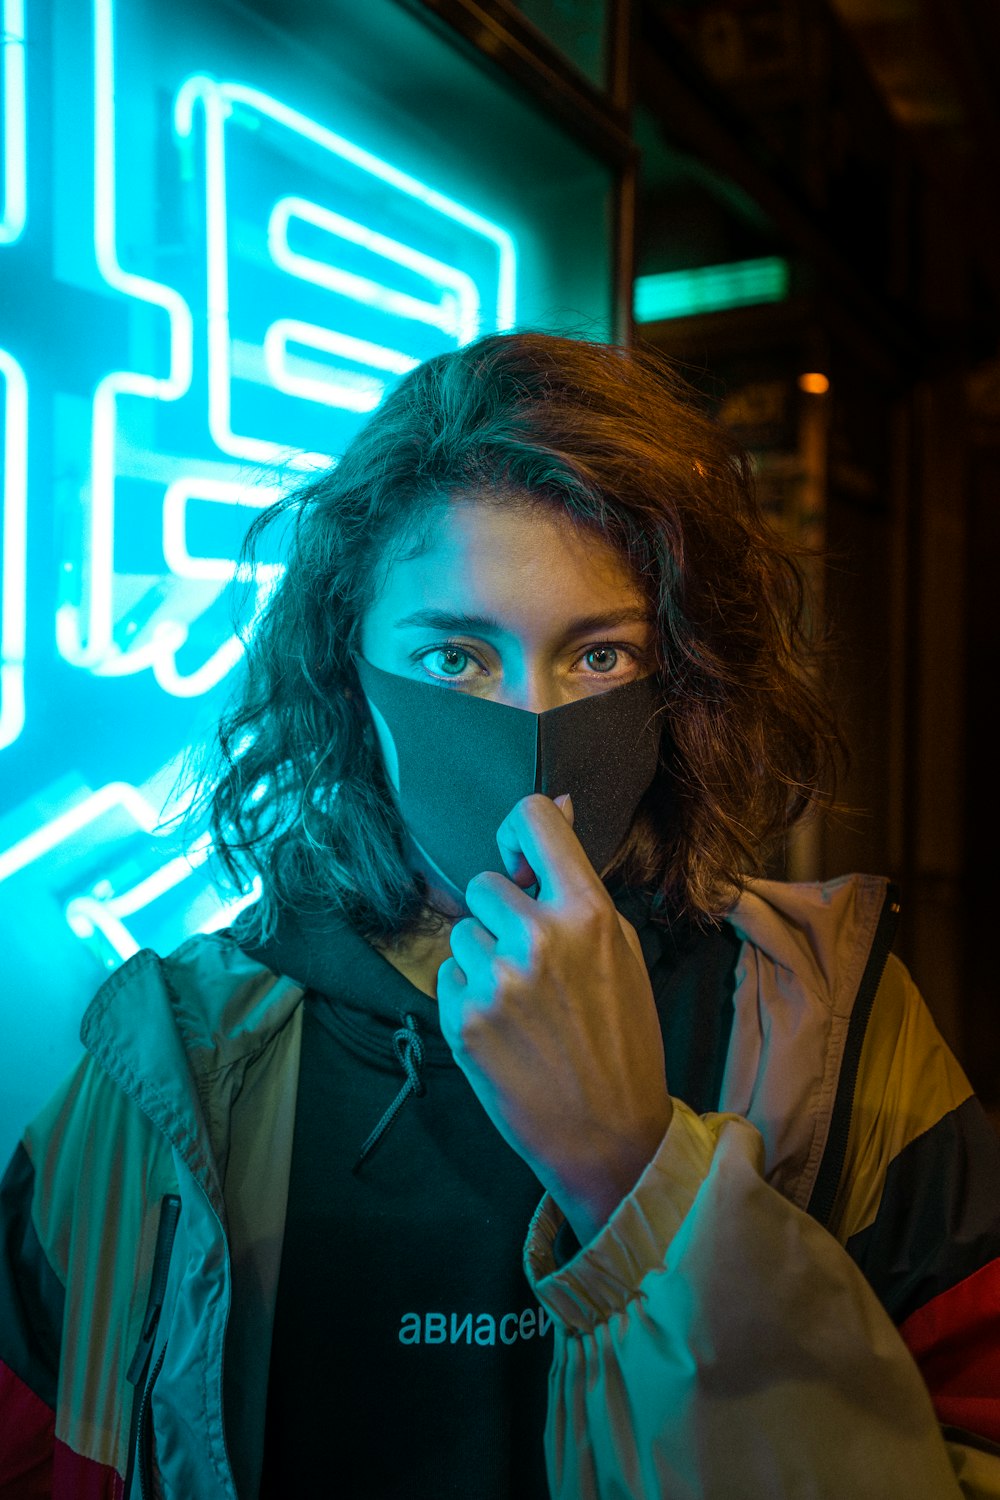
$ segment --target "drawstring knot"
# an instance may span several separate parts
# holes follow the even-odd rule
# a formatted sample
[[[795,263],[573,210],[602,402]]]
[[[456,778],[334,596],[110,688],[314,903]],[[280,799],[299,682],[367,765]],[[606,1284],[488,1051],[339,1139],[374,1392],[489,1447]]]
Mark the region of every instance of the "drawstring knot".
[[[392,1041],[395,1054],[406,1076],[401,1088],[363,1144],[352,1171],[356,1172],[377,1143],[388,1130],[408,1097],[412,1094],[422,1096],[426,1090],[421,1074],[424,1058],[424,1044],[414,1016],[406,1013],[403,1017],[405,1025],[394,1031]]]

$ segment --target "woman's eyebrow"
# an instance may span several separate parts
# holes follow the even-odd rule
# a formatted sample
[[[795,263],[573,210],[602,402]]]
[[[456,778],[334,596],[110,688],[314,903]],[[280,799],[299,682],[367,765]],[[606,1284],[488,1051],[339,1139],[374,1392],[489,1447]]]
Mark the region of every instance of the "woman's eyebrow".
[[[494,616],[451,611],[434,608],[425,608],[394,622],[394,628],[423,627],[446,631],[460,630],[488,635],[502,635],[507,633],[503,624]],[[628,623],[653,623],[653,616],[646,606],[632,606],[580,617],[570,622],[565,629],[563,638],[569,640],[578,636]]]

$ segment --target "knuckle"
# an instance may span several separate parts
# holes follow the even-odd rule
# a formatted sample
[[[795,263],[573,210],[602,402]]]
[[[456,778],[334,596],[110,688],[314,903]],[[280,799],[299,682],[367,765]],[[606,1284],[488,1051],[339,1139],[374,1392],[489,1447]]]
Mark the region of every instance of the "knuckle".
[[[550,949],[551,939],[546,925],[542,922],[536,920],[527,930],[524,940],[524,953],[527,964],[533,967],[542,961]]]
[[[488,1026],[488,1007],[480,999],[477,1003],[464,1005],[456,1023],[456,1035],[452,1045],[465,1057],[475,1056],[479,1048]]]
[[[600,895],[588,894],[581,896],[578,905],[577,918],[584,932],[597,935],[607,929],[614,908],[609,899],[602,899]]]
[[[520,967],[512,960],[506,957],[497,956],[493,966],[494,976],[490,991],[490,998],[495,1003],[504,992],[509,990],[521,981],[523,977]]]
[[[601,890],[589,898],[592,909],[596,918],[607,924],[617,927],[617,913],[612,900]]]

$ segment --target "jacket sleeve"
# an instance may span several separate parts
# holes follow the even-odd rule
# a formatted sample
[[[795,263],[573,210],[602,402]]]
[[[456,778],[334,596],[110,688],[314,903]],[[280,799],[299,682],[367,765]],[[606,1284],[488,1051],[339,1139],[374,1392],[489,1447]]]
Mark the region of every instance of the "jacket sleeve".
[[[680,1099],[658,1153],[599,1234],[560,1268],[552,1244],[564,1217],[548,1195],[529,1229],[524,1262],[534,1292],[553,1315],[555,1343],[545,1432],[549,1481],[553,1500],[729,1500],[790,1500],[806,1493],[815,1500],[955,1500],[1000,1498],[1000,1452],[992,1438],[998,1406],[998,1295],[994,1275],[1000,1181],[996,1155],[972,1122],[988,1123],[904,969],[893,959],[879,990],[861,1063],[841,1191],[827,1230],[765,1181],[763,1141],[756,1127],[735,1113],[696,1114]],[[933,1156],[919,1180],[905,1170],[907,1155],[945,1119],[948,1176],[936,1179],[942,1158]],[[937,1209],[915,1205],[910,1195],[915,1179],[932,1193]],[[901,1275],[911,1301],[888,1284]]]
[[[40,1500],[51,1495],[56,1404],[65,1289],[39,1237],[34,1218],[35,1170],[22,1142],[15,1152],[0,1184],[0,1494],[7,1500]]]

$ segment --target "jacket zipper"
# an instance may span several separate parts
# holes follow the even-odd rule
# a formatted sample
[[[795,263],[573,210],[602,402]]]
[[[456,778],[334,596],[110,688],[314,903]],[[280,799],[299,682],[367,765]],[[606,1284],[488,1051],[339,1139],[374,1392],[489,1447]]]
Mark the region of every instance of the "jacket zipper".
[[[141,1500],[151,1500],[152,1493],[151,1446],[147,1436],[152,1390],[164,1361],[166,1350],[164,1343],[143,1392],[139,1410],[136,1437],[137,1470],[139,1481]]]
[[[146,1500],[147,1484],[150,1480],[146,1436],[152,1388],[162,1366],[166,1350],[166,1343],[161,1349],[155,1365],[147,1380],[154,1342],[162,1309],[171,1255],[180,1213],[181,1201],[178,1195],[168,1194],[163,1197],[154,1255],[150,1287],[140,1340],[127,1372],[127,1379],[135,1388],[132,1419],[130,1425],[128,1465],[123,1490],[124,1500],[129,1500],[133,1476],[137,1469],[142,1498]]]
[[[889,882],[866,965],[859,986],[849,1024],[827,1142],[807,1210],[824,1228],[828,1225],[844,1165],[861,1053],[876,993],[883,974],[896,932],[900,908],[898,887]]]

